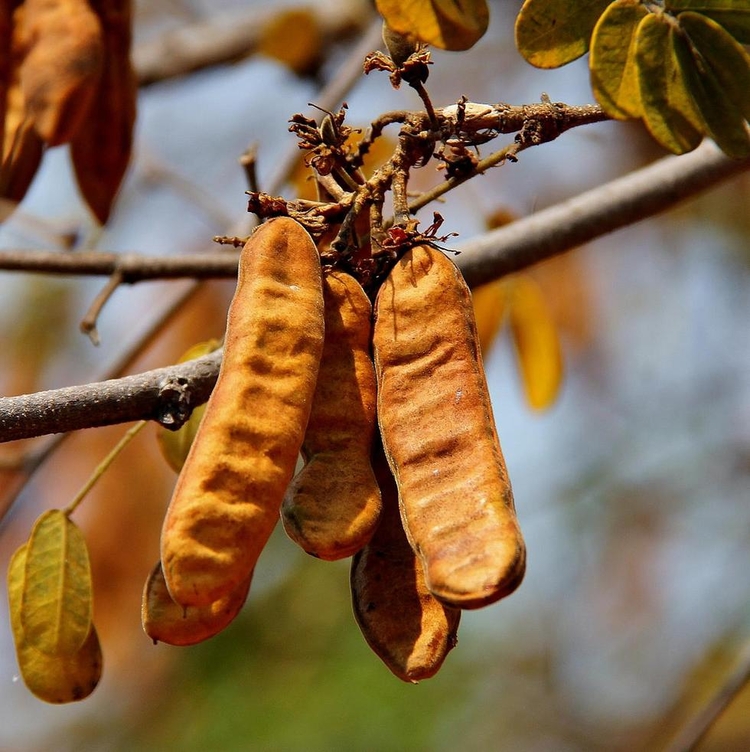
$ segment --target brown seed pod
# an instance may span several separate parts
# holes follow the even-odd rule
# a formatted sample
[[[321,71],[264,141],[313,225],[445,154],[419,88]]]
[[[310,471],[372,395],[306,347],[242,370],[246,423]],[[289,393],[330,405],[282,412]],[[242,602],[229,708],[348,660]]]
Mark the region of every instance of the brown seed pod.
[[[175,488],[162,530],[161,555],[165,578],[172,598],[182,607],[205,607],[235,591],[249,576],[279,517],[280,505],[295,468],[310,413],[323,346],[324,323],[321,269],[317,249],[305,229],[291,218],[282,217],[268,221],[251,236],[241,253],[237,289],[229,311],[222,367],[201,424]]]
[[[71,157],[80,191],[97,219],[103,225],[109,217],[113,202],[118,191],[130,159],[134,124],[136,115],[137,80],[130,61],[131,31],[131,0],[94,0],[91,4],[101,23],[105,48],[103,72],[92,101],[89,114],[79,126],[71,140]]]
[[[197,644],[214,636],[223,630],[236,618],[245,603],[253,574],[233,592],[206,607],[186,609],[174,602],[168,591],[160,562],[158,562],[149,575],[144,588],[141,612],[142,625],[145,632],[155,643],[160,642],[175,646],[187,646]]]
[[[376,418],[375,414],[376,388],[374,368],[370,354],[370,340],[372,324],[372,306],[365,292],[354,278],[343,272],[334,271],[324,274],[325,340],[319,375],[302,451],[307,464],[295,477],[286,493],[282,508],[282,521],[289,537],[310,554],[328,560],[344,558],[358,551],[369,540],[376,526],[381,506],[380,494],[370,461]]]
[[[383,509],[379,525],[372,539],[353,559],[351,570],[351,590],[355,617],[368,644],[394,674],[403,681],[414,682],[431,677],[438,671],[448,653],[455,645],[461,610],[442,603],[435,598],[426,586],[423,570],[406,537],[399,512],[398,491],[381,449],[375,462],[383,499]]]
[[[24,37],[28,51],[21,67],[20,77],[27,113],[37,132],[50,147],[70,141],[88,113],[101,76],[104,50],[100,21],[86,0],[25,0],[23,17]]]
[[[385,452],[398,485],[401,509],[408,537],[423,565],[429,590],[443,602],[462,608],[479,608],[511,593],[521,582],[525,569],[525,550],[515,513],[511,488],[497,436],[477,338],[470,293],[456,266],[438,250],[426,245],[411,248],[389,273],[376,298],[373,344],[378,386],[378,416]]]

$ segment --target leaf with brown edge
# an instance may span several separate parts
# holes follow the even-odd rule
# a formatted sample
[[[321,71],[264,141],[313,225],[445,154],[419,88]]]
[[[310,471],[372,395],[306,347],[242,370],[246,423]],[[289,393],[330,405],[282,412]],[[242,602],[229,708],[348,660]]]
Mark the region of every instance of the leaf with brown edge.
[[[71,140],[71,157],[80,192],[100,224],[106,223],[130,160],[134,126],[136,115],[137,81],[130,59],[131,35],[131,0],[96,0],[92,6],[100,20],[105,46],[105,52],[103,72],[94,96],[88,117],[82,122]]]
[[[173,601],[168,589],[160,562],[158,562],[151,572],[144,587],[141,614],[143,630],[155,643],[160,642],[175,646],[185,646],[197,644],[214,636],[228,626],[237,616],[245,603],[252,579],[252,575],[233,592],[208,606],[184,608]]]
[[[10,562],[8,572],[8,594],[11,625],[20,673],[28,689],[38,698],[49,703],[58,704],[79,701],[89,696],[96,687],[101,677],[103,661],[98,637],[93,623],[81,648],[70,656],[48,655],[29,644],[21,622],[21,609],[25,578],[27,547],[25,543],[14,554]]]
[[[557,329],[547,307],[542,293],[537,283],[527,275],[518,274],[508,280],[508,311],[511,333],[518,360],[524,391],[528,403],[534,410],[545,410],[553,404],[559,392],[563,376],[563,359]]]
[[[33,527],[26,551],[25,574],[20,617],[26,639],[32,647],[49,655],[69,656],[79,651],[87,639],[91,630],[93,605],[92,582],[88,552],[83,535],[74,523],[60,510],[49,510],[41,515]]]
[[[469,49],[485,34],[489,23],[489,11],[485,0],[376,0],[376,7],[388,26],[393,30],[405,36],[445,50],[458,51]]]

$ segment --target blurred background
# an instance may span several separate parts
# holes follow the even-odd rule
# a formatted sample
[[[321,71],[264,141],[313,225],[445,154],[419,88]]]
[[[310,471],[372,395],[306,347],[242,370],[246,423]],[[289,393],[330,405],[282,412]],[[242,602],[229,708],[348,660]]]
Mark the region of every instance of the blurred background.
[[[95,619],[104,650],[104,678],[92,697],[76,705],[53,707],[34,699],[19,680],[5,606],[0,604],[0,744],[2,750],[305,750],[537,751],[666,749],[670,741],[727,681],[750,643],[750,177],[744,175],[672,212],[610,235],[534,270],[562,344],[564,379],[556,402],[544,412],[529,408],[508,330],[502,328],[485,359],[497,423],[528,548],[528,575],[518,593],[488,608],[463,614],[457,647],[436,677],[415,686],[400,683],[370,651],[351,616],[347,562],[327,563],[306,557],[277,531],[261,560],[245,610],[223,634],[195,648],[153,646],[140,627],[142,585],[157,557],[160,525],[176,476],[162,458],[151,426],[123,453],[75,515],[91,549],[95,583]],[[295,144],[286,121],[315,101],[322,84],[347,65],[359,37],[377,21],[367,0],[317,0],[304,22],[285,23],[248,54],[180,76],[141,80],[134,158],[109,224],[99,231],[76,191],[65,146],[50,150],[22,206],[0,228],[0,248],[83,249],[161,254],[210,251],[212,235],[230,233],[245,221],[247,179],[237,159],[252,143],[258,147],[258,179],[263,189]],[[0,390],[10,395],[96,381],[132,350],[127,373],[169,364],[196,341],[221,336],[232,282],[204,283],[145,347],[137,345],[151,326],[192,284],[183,280],[121,287],[100,314],[98,348],[77,327],[104,280],[0,273]],[[465,184],[438,207],[457,245],[483,232],[496,212],[524,216],[664,156],[640,125],[616,123],[581,127]],[[571,104],[592,102],[585,59],[558,71],[537,71],[523,61],[512,43],[517,2],[492,2],[490,32],[468,53],[435,53],[428,88],[436,107],[457,101],[531,103],[543,95]],[[83,430],[64,442],[25,485],[0,529],[2,568],[43,509],[65,506],[127,427]],[[177,55],[169,40],[176,31],[238,28],[240,21],[265,31],[298,2],[263,3],[252,0],[156,0],[135,3],[135,63]],[[392,90],[385,73],[361,77],[346,96],[349,124],[363,126],[385,110],[421,107],[412,89]],[[699,746],[702,751],[750,749],[750,690],[740,694]],[[18,458],[35,456],[49,438],[0,446],[0,493],[10,499],[27,475]],[[274,56],[279,48],[312,50],[296,72]],[[424,189],[440,179],[431,164],[415,176],[413,188]]]

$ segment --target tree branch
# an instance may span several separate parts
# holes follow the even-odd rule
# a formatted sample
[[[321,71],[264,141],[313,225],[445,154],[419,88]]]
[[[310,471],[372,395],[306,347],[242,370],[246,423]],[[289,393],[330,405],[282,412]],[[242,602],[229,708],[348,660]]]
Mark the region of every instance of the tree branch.
[[[135,375],[82,386],[73,386],[0,400],[0,435],[3,441],[11,441],[46,434],[114,424],[143,419],[154,420],[169,428],[176,429],[182,425],[196,406],[206,401],[216,381],[223,351],[218,350],[208,355],[176,366],[161,368]]]
[[[271,19],[279,14],[279,9],[271,4],[264,8],[255,6],[248,11],[213,14],[208,18],[182,26],[136,46],[133,51],[133,62],[140,87],[164,80],[184,75],[206,67],[232,63],[256,52],[264,28]],[[341,0],[326,8],[318,8],[313,4],[311,8],[323,36],[323,49],[328,49],[333,43],[359,33],[370,18],[354,12],[352,3]]]
[[[663,212],[717,184],[750,169],[750,159],[730,160],[711,141],[706,141],[693,152],[677,157],[667,157],[615,180],[462,244],[457,262],[470,286],[475,286],[522,269],[628,225]]]
[[[464,244],[457,262],[470,284],[474,286],[522,269],[634,222],[659,213],[702,191],[750,168],[750,160],[734,161],[727,158],[711,143],[707,142],[690,154],[665,158],[623,177]],[[45,434],[150,418],[177,427],[195,406],[206,400],[218,374],[220,355],[218,351],[198,360],[121,379],[23,396],[0,399],[0,441],[10,441]],[[193,275],[203,259],[211,267],[211,274],[206,266],[199,273],[205,276],[232,276],[237,258],[223,254],[156,259],[128,254],[134,275],[139,261],[151,274],[161,264],[171,277]],[[85,268],[90,273],[111,274],[111,267],[100,268],[88,259],[77,268],[69,260],[65,273],[78,274]],[[75,259],[92,254],[49,254],[60,258]]]

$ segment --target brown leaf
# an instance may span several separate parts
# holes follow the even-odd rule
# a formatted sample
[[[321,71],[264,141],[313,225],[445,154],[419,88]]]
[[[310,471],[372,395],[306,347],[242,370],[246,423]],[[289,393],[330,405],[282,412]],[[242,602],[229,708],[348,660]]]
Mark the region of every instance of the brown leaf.
[[[71,157],[80,191],[97,219],[103,225],[109,217],[113,202],[119,189],[130,159],[133,129],[136,113],[137,83],[130,59],[131,33],[131,0],[98,0],[91,5],[100,18],[105,46],[104,70],[95,94],[88,117],[82,122],[71,141]]]
[[[21,66],[21,84],[28,114],[37,132],[50,147],[69,141],[78,129],[88,113],[101,76],[104,51],[100,22],[86,0],[62,0],[53,3],[48,0],[24,0],[23,33],[28,45],[28,52]]]

